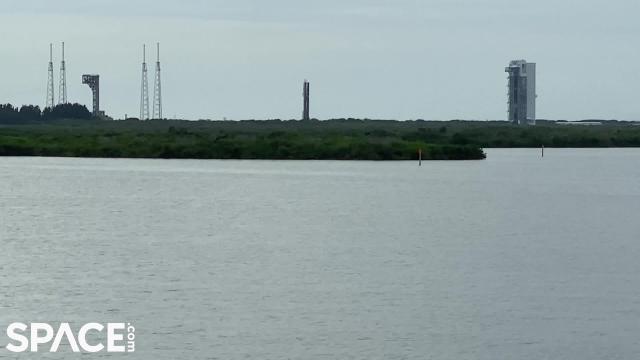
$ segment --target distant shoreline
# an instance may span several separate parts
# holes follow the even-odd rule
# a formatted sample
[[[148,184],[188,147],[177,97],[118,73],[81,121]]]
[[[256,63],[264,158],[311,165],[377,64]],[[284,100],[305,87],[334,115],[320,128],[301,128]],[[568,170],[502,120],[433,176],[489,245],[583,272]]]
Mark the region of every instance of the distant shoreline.
[[[629,123],[605,122],[598,126],[570,126],[542,121],[536,126],[516,126],[505,122],[437,121],[398,121],[349,119],[297,121],[264,120],[232,121],[125,120],[121,121],[86,120],[56,120],[7,124],[0,124],[0,156],[25,156],[90,158],[264,160],[361,160],[384,161],[418,160],[421,149],[423,160],[480,160],[486,157],[483,149],[496,148],[566,148],[640,147],[640,127]]]
[[[54,157],[176,159],[294,160],[360,160],[383,161],[417,160],[422,149],[422,160],[480,160],[486,157],[480,147],[469,144],[431,143],[403,131],[375,129],[360,125],[353,127],[349,123],[308,121],[304,122],[258,121],[225,122],[152,120],[145,121],[58,120],[37,123],[7,124],[0,126],[0,156],[31,156]]]

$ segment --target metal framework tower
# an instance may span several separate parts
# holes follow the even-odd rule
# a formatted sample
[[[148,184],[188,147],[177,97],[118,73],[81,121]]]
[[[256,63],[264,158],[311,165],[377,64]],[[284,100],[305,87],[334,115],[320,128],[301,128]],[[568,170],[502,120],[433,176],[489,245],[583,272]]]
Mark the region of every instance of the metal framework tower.
[[[59,95],[58,104],[67,104],[67,94],[66,73],[65,50],[65,44],[66,43],[62,42],[62,59],[60,67],[59,92],[58,90]]]
[[[100,106],[99,97],[100,93],[99,88],[99,75],[82,75],[82,83],[88,85],[92,91],[93,97],[93,116],[97,116],[101,115],[100,110]]]
[[[153,109],[153,119],[162,119],[162,99],[161,76],[160,53],[160,45],[161,44],[157,43],[157,58],[155,74],[154,94]]]
[[[55,104],[54,87],[54,80],[53,57],[52,55],[53,51],[53,46],[54,45],[50,44],[50,61],[48,65],[48,77],[47,92],[46,105],[45,107],[49,108],[53,108]]]
[[[303,86],[303,120],[310,120],[310,83],[306,80],[305,79]]]
[[[141,91],[140,110],[140,120],[148,120],[150,115],[149,108],[148,80],[148,75],[146,59],[146,45],[143,45],[143,52],[142,75]]]

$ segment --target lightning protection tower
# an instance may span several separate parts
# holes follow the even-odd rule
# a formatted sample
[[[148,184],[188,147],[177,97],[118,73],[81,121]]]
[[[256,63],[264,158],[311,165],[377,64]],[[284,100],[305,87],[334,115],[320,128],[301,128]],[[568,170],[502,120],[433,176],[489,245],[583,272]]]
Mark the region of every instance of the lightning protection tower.
[[[66,73],[65,50],[65,44],[66,43],[62,42],[62,59],[60,67],[59,92],[58,90],[59,95],[58,104],[67,104],[67,94]]]
[[[157,58],[155,74],[154,94],[153,111],[153,119],[162,119],[162,99],[161,76],[160,53],[160,45],[161,44],[157,43]]]
[[[55,104],[54,88],[54,78],[53,59],[52,55],[53,51],[53,46],[54,45],[50,44],[50,60],[48,66],[48,75],[47,92],[46,105],[45,107],[49,108],[53,108]]]
[[[146,45],[143,45],[143,52],[142,75],[141,91],[140,110],[140,120],[148,120],[150,115],[149,108],[148,80],[148,76],[146,58]]]

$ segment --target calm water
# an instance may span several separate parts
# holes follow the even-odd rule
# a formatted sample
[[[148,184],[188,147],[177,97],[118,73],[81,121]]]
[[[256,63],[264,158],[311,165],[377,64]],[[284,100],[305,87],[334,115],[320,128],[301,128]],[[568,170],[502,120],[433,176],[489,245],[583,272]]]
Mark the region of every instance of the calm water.
[[[184,161],[0,158],[0,332],[11,322],[133,322],[137,328],[137,353],[126,355],[88,355],[81,358],[180,359],[589,359],[637,359],[640,355],[640,150],[549,150],[544,161],[537,150],[490,150],[488,160],[479,162],[432,162],[418,168],[416,163],[322,162]],[[1,349],[0,359],[67,359],[76,354],[14,354]]]

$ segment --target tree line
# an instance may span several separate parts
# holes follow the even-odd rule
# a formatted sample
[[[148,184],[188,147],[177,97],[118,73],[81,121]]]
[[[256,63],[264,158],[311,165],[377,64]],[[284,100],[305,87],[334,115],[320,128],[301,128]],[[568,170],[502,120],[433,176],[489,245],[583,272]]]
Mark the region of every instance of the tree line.
[[[24,105],[20,107],[13,106],[12,104],[0,104],[0,124],[13,124],[32,123],[44,121],[63,119],[74,119],[87,120],[92,118],[91,112],[83,105],[76,103],[68,103],[66,104],[60,104],[53,107],[48,107],[43,110],[38,106],[30,105]]]
[[[8,113],[14,123],[0,125],[0,156],[56,156],[160,158],[235,159],[328,159],[351,160],[415,160],[421,148],[424,159],[484,159],[483,148],[512,147],[640,147],[640,126],[635,122],[602,121],[600,125],[592,126],[540,121],[537,126],[520,126],[501,121],[403,121],[356,119],[311,120],[305,121],[291,120],[201,121],[160,120],[141,121],[134,119],[120,121],[82,120],[92,118],[88,110],[80,108],[82,114],[76,115],[64,108],[56,108],[39,113],[37,107],[8,108],[0,105],[0,112]],[[40,119],[40,121],[23,121],[19,119]]]

